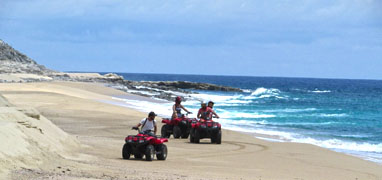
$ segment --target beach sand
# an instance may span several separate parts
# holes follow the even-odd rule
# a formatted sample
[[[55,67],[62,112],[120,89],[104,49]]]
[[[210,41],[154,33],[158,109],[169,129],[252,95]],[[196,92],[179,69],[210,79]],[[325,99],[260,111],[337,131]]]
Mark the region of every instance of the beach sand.
[[[166,161],[156,161],[148,162],[140,160],[123,160],[121,154],[125,136],[137,133],[130,128],[148,115],[128,108],[105,103],[105,101],[113,101],[112,96],[124,95],[136,99],[143,98],[105,87],[101,84],[65,82],[49,82],[45,83],[24,83],[0,84],[0,92],[10,103],[18,108],[33,109],[47,119],[40,123],[45,129],[51,127],[51,134],[60,141],[44,140],[44,136],[35,137],[26,144],[20,141],[13,143],[21,151],[12,155],[2,155],[1,151],[13,151],[0,145],[0,168],[0,178],[25,179],[167,179],[247,179],[316,180],[382,180],[382,165],[307,144],[270,142],[254,138],[250,135],[227,130],[223,130],[223,141],[221,145],[210,144],[208,140],[202,140],[200,144],[190,144],[188,139],[176,139],[170,138],[167,144],[169,153]],[[32,141],[41,141],[41,144],[49,144],[35,153],[21,150],[36,146]],[[32,136],[37,135],[18,130],[16,135],[9,132],[7,139],[12,140],[19,136]],[[52,126],[46,126],[49,120],[53,122]],[[54,147],[55,142],[60,148]],[[31,158],[21,158],[27,155]],[[158,122],[159,130],[162,125]],[[160,123],[160,116],[156,119]]]

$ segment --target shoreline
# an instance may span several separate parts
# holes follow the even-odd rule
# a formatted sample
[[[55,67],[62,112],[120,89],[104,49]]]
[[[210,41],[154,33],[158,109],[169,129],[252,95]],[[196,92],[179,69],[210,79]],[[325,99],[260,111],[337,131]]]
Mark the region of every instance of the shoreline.
[[[235,128],[222,126],[222,128],[228,130],[250,135],[253,137],[263,140],[271,142],[288,143],[299,143],[313,145],[322,148],[348,155],[355,157],[375,163],[379,165],[382,165],[382,159],[377,159],[376,160],[377,156],[369,157],[365,152],[357,151],[353,151],[331,148],[325,147],[314,143],[304,142],[298,142],[298,140],[291,139],[287,139],[284,137],[280,135],[269,134],[263,133],[253,132],[249,130],[245,131],[244,130]],[[137,101],[134,103],[142,103],[142,101],[148,102],[150,103],[167,104],[172,103],[172,102],[164,100],[163,101],[159,101],[151,98],[134,98],[130,99],[127,95],[126,97],[122,96],[118,97],[112,96],[114,101],[104,101],[102,102],[108,103],[114,105],[120,106],[133,109],[142,112],[147,113],[151,110],[145,111],[140,107],[126,103],[126,102]],[[169,118],[170,117],[166,114],[161,114],[159,111],[159,115]],[[280,133],[286,133],[281,131],[280,131]]]
[[[98,100],[110,100],[113,95],[129,95],[129,94],[106,87],[100,84],[86,83],[55,82],[53,83],[0,84],[0,92],[12,103],[18,106],[34,107],[55,124],[69,134],[76,137],[86,148],[81,150],[82,155],[77,157],[94,157],[79,161],[82,165],[68,163],[72,171],[70,177],[79,178],[81,174],[90,174],[89,177],[104,179],[101,172],[105,173],[109,177],[114,177],[118,179],[132,179],[144,177],[148,179],[224,179],[309,179],[378,179],[382,178],[381,165],[309,144],[269,142],[243,135],[245,134],[227,130],[223,130],[223,143],[219,145],[212,145],[203,140],[201,144],[191,144],[186,140],[179,140],[171,138],[167,144],[170,152],[167,160],[162,162],[156,161],[150,163],[134,160],[121,160],[121,151],[124,135],[137,133],[128,129],[147,114],[129,108],[121,107],[100,102]],[[36,168],[52,177],[60,177],[50,173],[54,170],[49,167],[49,160],[46,165]],[[36,175],[36,171],[32,171],[31,174],[26,173],[25,177]],[[55,163],[61,166],[62,162],[59,158]],[[91,169],[89,163],[94,164]]]

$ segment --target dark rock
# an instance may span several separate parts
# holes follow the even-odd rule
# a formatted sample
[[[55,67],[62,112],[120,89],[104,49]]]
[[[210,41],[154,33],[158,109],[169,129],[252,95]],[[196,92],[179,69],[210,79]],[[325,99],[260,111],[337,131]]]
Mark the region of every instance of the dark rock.
[[[214,84],[204,83],[200,83],[184,81],[142,81],[140,82],[133,82],[131,83],[135,86],[142,86],[167,90],[179,90],[185,89],[190,90],[201,90],[220,91],[241,92],[244,91],[241,89],[232,87],[216,85]]]

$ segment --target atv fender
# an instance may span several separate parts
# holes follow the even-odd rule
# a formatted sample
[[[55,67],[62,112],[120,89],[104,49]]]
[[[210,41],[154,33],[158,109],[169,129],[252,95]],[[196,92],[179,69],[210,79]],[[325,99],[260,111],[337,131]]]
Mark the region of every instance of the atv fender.
[[[151,144],[154,143],[156,138],[151,136],[147,136],[149,137],[146,137],[146,140],[150,142]]]
[[[168,140],[167,138],[160,138],[155,140],[155,144],[162,144],[169,141]]]
[[[171,120],[167,118],[163,118],[162,121],[162,123],[169,124],[171,123]]]

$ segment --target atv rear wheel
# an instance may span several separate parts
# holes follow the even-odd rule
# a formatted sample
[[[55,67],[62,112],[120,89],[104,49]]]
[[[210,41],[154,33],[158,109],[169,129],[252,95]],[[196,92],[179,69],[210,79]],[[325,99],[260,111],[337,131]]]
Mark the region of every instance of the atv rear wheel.
[[[211,143],[216,143],[216,135],[213,135],[211,138]]]
[[[216,144],[221,144],[222,136],[222,132],[220,129],[217,134],[216,140]]]
[[[168,125],[163,125],[161,129],[161,136],[164,138],[169,138],[170,135],[169,134],[167,131],[168,131]]]
[[[191,134],[189,133],[187,133],[186,129],[182,134],[182,139],[187,139],[189,137],[187,136]]]
[[[174,126],[173,129],[173,134],[174,138],[179,138],[181,135],[181,130],[179,126]]]
[[[190,143],[194,143],[194,129],[191,129],[190,134]]]
[[[132,151],[131,148],[132,147],[128,144],[124,144],[122,151],[122,155],[123,159],[129,159]]]
[[[199,143],[200,141],[200,134],[199,130],[195,130],[194,133],[194,143]]]
[[[157,147],[159,148],[157,149],[159,153],[156,155],[157,159],[160,160],[166,160],[167,156],[167,146],[165,144],[161,144]]]

